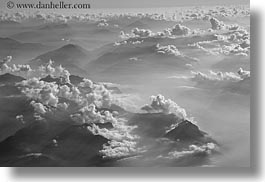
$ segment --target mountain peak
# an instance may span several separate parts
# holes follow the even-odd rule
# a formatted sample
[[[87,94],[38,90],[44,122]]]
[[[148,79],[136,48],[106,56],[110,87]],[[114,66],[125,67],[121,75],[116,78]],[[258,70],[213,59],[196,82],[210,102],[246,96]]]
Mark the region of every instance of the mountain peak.
[[[9,84],[24,81],[22,80],[26,80],[22,77],[18,76],[8,73],[4,73],[6,74],[0,75],[0,83],[3,84]]]

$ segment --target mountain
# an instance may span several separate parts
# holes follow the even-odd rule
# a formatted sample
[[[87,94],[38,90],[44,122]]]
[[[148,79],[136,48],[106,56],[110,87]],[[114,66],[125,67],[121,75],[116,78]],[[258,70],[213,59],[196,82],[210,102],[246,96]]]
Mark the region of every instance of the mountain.
[[[48,121],[45,123],[37,121],[29,124],[15,133],[14,135],[9,137],[0,143],[1,152],[0,163],[5,166],[91,166],[95,165],[99,162],[104,162],[99,151],[102,149],[102,145],[106,144],[109,140],[99,135],[94,135],[84,127],[71,125],[67,121],[61,122],[56,122]]]
[[[25,43],[9,38],[0,38],[0,57],[12,56],[14,60],[15,59],[19,59],[20,61],[20,63],[26,60],[32,59],[32,57],[34,57],[50,49],[50,47],[44,45],[39,43]]]
[[[19,95],[21,93],[19,89],[15,84],[24,80],[26,80],[25,79],[19,76],[11,75],[13,74],[5,73],[7,74],[0,75],[0,97],[5,96],[15,95]]]
[[[28,30],[23,32],[17,33],[10,37],[20,41],[40,42],[52,42],[61,41],[64,37],[64,39],[68,39],[72,36],[73,32],[71,28],[68,24],[62,23],[50,23],[52,24],[47,24],[43,26],[39,27],[35,27],[30,30]]]
[[[12,84],[23,81],[24,80],[26,80],[22,77],[13,75],[9,73],[5,73],[7,74],[0,75],[0,84]]]
[[[178,124],[175,128],[171,130],[167,133],[166,133],[165,137],[170,139],[177,140],[199,140],[205,136],[205,133],[199,130],[198,126],[197,126],[193,124],[189,121],[185,120]]]
[[[99,57],[87,63],[86,69],[91,73],[99,73],[102,75],[124,75],[147,74],[149,70],[151,74],[156,73],[160,73],[165,71],[184,70],[188,69],[184,65],[194,63],[197,61],[189,57],[185,56],[176,56],[172,54],[158,54],[156,46],[156,43],[146,40],[147,41],[139,45],[123,45],[115,47],[116,46],[109,47],[105,46],[103,52],[97,52]]]
[[[60,24],[56,23],[51,23],[46,25],[45,25],[39,28],[39,30],[49,30],[49,31],[62,29],[66,30],[64,29],[70,29],[71,28],[68,24],[64,23]]]
[[[1,20],[0,23],[0,25],[17,25],[21,23],[11,20]]]
[[[31,66],[37,66],[47,64],[51,59],[55,64],[56,65],[61,65],[66,68],[70,71],[76,73],[85,73],[85,71],[80,68],[82,64],[82,63],[90,61],[89,60],[89,52],[81,47],[77,45],[72,44],[68,44],[60,48],[40,55],[30,61]]]
[[[125,27],[128,29],[138,28],[143,29],[150,29],[150,28],[147,24],[143,23],[141,20],[137,20],[135,21],[132,23],[131,23]]]

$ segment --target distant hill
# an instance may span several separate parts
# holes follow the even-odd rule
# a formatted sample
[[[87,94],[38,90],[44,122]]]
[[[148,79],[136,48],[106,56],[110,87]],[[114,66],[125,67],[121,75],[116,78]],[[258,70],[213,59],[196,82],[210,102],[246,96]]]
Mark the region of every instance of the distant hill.
[[[81,63],[89,61],[89,52],[81,47],[77,45],[72,44],[68,44],[60,48],[40,55],[30,61],[30,65],[37,66],[47,64],[51,59],[55,64],[56,65],[61,65],[69,70],[75,72],[81,73],[85,72],[79,67]]]
[[[21,23],[11,20],[2,20],[1,22],[0,20],[0,25],[17,25]]]
[[[49,47],[39,43],[25,43],[9,38],[1,38],[0,36],[0,58],[6,57],[7,56],[11,56],[15,59],[17,58],[23,60],[27,60],[31,59],[37,55],[38,55],[50,49]]]
[[[64,23],[60,24],[56,23],[52,23],[45,25],[39,28],[39,30],[49,30],[64,29],[70,29],[70,26],[68,24]]]
[[[17,33],[11,36],[11,38],[21,41],[40,42],[50,42],[59,41],[63,38],[66,39],[70,37],[73,33],[72,29],[71,28],[68,24],[57,23],[53,23],[51,24],[47,24],[43,26],[36,28],[32,30]]]
[[[26,80],[22,77],[13,75],[9,73],[5,73],[7,74],[0,75],[0,84],[11,84],[23,81],[24,80]]]
[[[149,29],[150,28],[147,24],[143,23],[141,20],[137,20],[135,21],[132,23],[131,23],[125,27],[131,29],[136,28]]]

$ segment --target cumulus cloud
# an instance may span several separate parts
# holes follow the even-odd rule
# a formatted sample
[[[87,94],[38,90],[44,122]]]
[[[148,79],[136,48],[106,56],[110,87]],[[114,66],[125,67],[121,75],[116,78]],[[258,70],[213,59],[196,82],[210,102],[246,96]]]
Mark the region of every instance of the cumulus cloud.
[[[169,99],[165,99],[165,97],[161,95],[156,95],[158,96],[151,96],[151,103],[150,105],[146,105],[140,109],[144,110],[142,111],[146,111],[150,113],[154,113],[161,112],[167,114],[174,114],[180,118],[181,119],[186,119],[187,117],[186,111],[173,101]]]
[[[172,36],[176,36],[187,35],[191,33],[191,30],[187,27],[180,24],[177,24],[173,27],[165,30],[165,33],[170,35]]]
[[[38,102],[33,101],[29,104],[31,104],[36,112],[41,114],[45,114],[47,110],[47,109],[42,103],[38,103]]]
[[[90,125],[86,128],[95,135],[100,135],[110,140],[109,143],[103,146],[103,148],[101,152],[103,156],[112,158],[113,157],[119,157],[128,156],[139,151],[137,145],[138,136],[131,133],[135,126],[130,126],[126,124],[127,120],[116,117],[119,115],[117,111],[113,112],[107,109],[112,104],[111,93],[104,85],[104,83],[95,83],[88,79],[83,79],[83,81],[76,86],[71,85],[71,83],[67,84],[59,85],[55,82],[49,82],[41,81],[40,78],[34,77],[33,78],[29,78],[17,84],[25,95],[32,100],[30,104],[34,109],[36,119],[43,119],[49,115],[51,115],[56,118],[56,112],[63,112],[69,116],[75,124],[88,124]],[[45,75],[50,74],[61,77],[63,75],[56,73],[56,69],[49,64],[45,67],[40,68]],[[111,123],[113,127],[111,128],[100,128],[96,123]],[[56,68],[62,71],[65,68]],[[59,102],[63,98],[64,101]],[[21,119],[19,116],[17,119]]]
[[[103,113],[99,112],[94,104],[89,104],[91,105],[85,106],[79,109],[78,113],[74,114],[71,115],[72,119],[78,123],[82,124],[83,123],[108,123],[108,122],[112,123],[116,120],[115,119],[110,112],[107,111]]]
[[[222,73],[224,72],[219,72],[209,71],[209,73],[207,74],[200,72],[193,72],[191,73],[195,76],[191,79],[194,81],[200,82],[207,81],[235,81],[239,81],[242,79],[238,75],[232,72],[228,72]]]
[[[197,82],[200,83],[209,82],[207,83],[213,82],[211,83],[218,82],[237,82],[250,77],[250,71],[246,71],[241,68],[240,68],[237,73],[231,72],[219,72],[209,71],[209,73],[207,74],[200,72],[193,72],[192,70],[193,77],[191,78],[192,80]]]
[[[37,100],[44,104],[44,105],[48,105],[53,107],[57,107],[58,101],[59,100],[57,96],[57,95],[59,92],[58,85],[54,83],[50,83],[42,81],[41,81],[35,77],[27,80],[23,80],[20,85],[21,86],[25,86],[22,88],[22,92],[27,96],[32,99]]]
[[[133,135],[132,132],[135,128],[135,126],[130,126],[126,125],[126,120],[122,119],[118,119],[112,118],[113,129],[99,128],[98,126],[94,125],[88,127],[88,128],[93,134],[98,135],[104,136],[106,138],[110,140],[107,144],[103,145],[103,149],[100,151],[104,156],[109,158],[122,157],[129,156],[134,154],[140,152],[140,150],[137,146],[137,143],[139,138],[137,135]]]
[[[152,31],[148,29],[144,29],[134,28],[132,31],[132,32],[136,37],[147,38],[145,37],[150,37],[154,35]]]
[[[16,118],[16,120],[22,123],[23,124],[25,124],[24,117],[23,115],[17,115]]]
[[[182,55],[176,47],[175,45],[160,46],[160,44],[158,44],[157,43],[156,48],[157,53],[161,54],[165,54],[170,55],[178,56]]]
[[[68,107],[67,103],[59,103],[59,98],[63,98],[74,102],[85,109],[86,106],[93,104],[97,107],[101,107],[106,108],[110,107],[112,100],[111,95],[111,91],[107,90],[105,86],[101,84],[95,84],[91,81],[87,79],[80,83],[78,87],[71,85],[58,85],[54,82],[48,82],[42,81],[38,78],[35,77],[25,80],[18,84],[21,88],[22,92],[28,97],[34,100],[36,100],[44,104],[55,108],[59,106],[62,110],[63,108],[67,109]]]
[[[60,65],[55,67],[53,67],[53,62],[50,60],[46,65],[38,67],[37,69],[33,69],[29,66],[31,65],[24,64],[22,65],[18,64],[14,64],[10,65],[6,63],[10,63],[12,61],[12,57],[11,56],[7,56],[1,63],[0,61],[0,73],[10,73],[15,75],[20,76],[27,78],[31,78],[35,77],[37,78],[41,78],[45,77],[49,75],[56,78],[61,78],[62,83],[70,83],[70,78],[69,80],[70,72],[64,68]]]
[[[102,21],[101,19],[97,25],[99,27],[107,27],[110,25],[108,24],[106,19],[102,19]]]
[[[8,56],[6,57],[2,60],[0,62],[0,70],[3,71],[7,70],[8,68],[8,67],[7,63],[11,62],[12,58],[12,56]]]
[[[208,154],[208,155],[212,153],[212,152],[217,150],[217,148],[216,144],[212,143],[208,143],[200,146],[196,145],[190,145],[188,149],[189,150],[179,151],[173,151],[168,153],[168,156],[164,157],[166,158],[173,159],[179,159],[183,157],[186,157],[191,155],[200,154]]]
[[[245,79],[250,77],[250,71],[243,70],[242,68],[239,68],[238,73],[237,71],[238,75],[242,78],[240,79]]]
[[[41,12],[32,13],[22,12],[7,13],[3,12],[0,16],[0,20],[5,21],[11,21],[23,23],[29,21],[41,23],[67,23],[86,22],[90,22],[101,23],[105,24],[109,20],[116,20],[121,18],[128,19],[138,19],[166,21],[186,21],[196,19],[206,19],[210,17],[225,17],[246,16],[250,16],[250,11],[249,6],[227,6],[205,7],[201,8],[195,7],[193,8],[189,7],[188,9],[183,7],[179,8],[168,9],[162,10],[158,12],[151,11],[145,9],[142,13],[132,11],[124,10],[112,10],[111,13],[103,13],[99,11],[92,13],[83,13],[71,15],[63,15],[55,13],[50,13],[48,14]]]
[[[201,41],[192,44],[188,44],[188,46],[195,47],[211,55],[220,55],[218,54],[229,55],[248,56],[250,52],[250,37],[249,33],[245,30],[241,28],[235,31],[219,34],[214,34],[215,40]]]
[[[159,44],[157,44],[155,49],[156,53],[163,55],[173,56],[177,57],[186,58],[187,61],[190,62],[198,62],[199,60],[199,59],[185,55],[180,52],[175,45],[170,45],[162,46]],[[190,64],[185,64],[184,67],[188,69],[191,69],[192,67],[192,65]]]

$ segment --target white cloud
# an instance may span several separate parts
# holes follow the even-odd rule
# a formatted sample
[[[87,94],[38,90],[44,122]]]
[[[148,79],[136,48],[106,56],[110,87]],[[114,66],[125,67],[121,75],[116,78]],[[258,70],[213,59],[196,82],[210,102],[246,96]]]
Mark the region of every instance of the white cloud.
[[[132,57],[128,59],[130,60],[128,61],[134,62],[141,61],[141,59],[137,57]]]
[[[105,136],[104,137],[110,140],[111,141],[107,144],[103,145],[103,149],[100,152],[106,157],[112,158],[117,157],[122,157],[129,156],[136,153],[140,152],[140,150],[137,146],[138,141],[139,137],[135,135],[132,134],[132,131],[136,128],[133,126],[128,126],[126,123],[127,121],[123,119],[117,119],[110,116],[113,127],[112,129],[101,128],[97,127],[99,126],[93,125],[87,128],[94,134],[97,135]]]
[[[207,74],[200,72],[192,72],[193,75],[192,80],[197,82],[214,81],[232,81],[236,82],[241,80],[240,76],[235,73],[231,72],[219,72],[209,71],[209,73]]]
[[[172,36],[176,36],[187,35],[191,33],[191,30],[187,27],[180,24],[177,24],[173,27],[165,30],[165,33],[170,35]]]
[[[161,95],[156,95],[158,96],[151,96],[151,103],[150,105],[146,105],[143,107],[141,109],[150,113],[154,113],[161,112],[167,114],[174,114],[178,117],[182,119],[186,119],[187,117],[187,115],[185,109],[182,108],[173,101],[169,99],[165,99],[165,97]]]
[[[23,115],[17,115],[16,118],[16,120],[22,123],[23,124],[25,124],[24,117]]]
[[[161,46],[158,44],[157,43],[156,48],[157,53],[162,54],[172,55],[176,56],[180,56],[182,55],[176,47],[176,46],[173,45]]]
[[[36,112],[41,114],[45,114],[47,110],[47,109],[42,103],[38,103],[38,102],[33,101],[29,104],[31,104]]]
[[[209,71],[209,73],[195,72],[192,71],[193,76],[191,79],[191,80],[196,82],[199,83],[213,84],[218,83],[226,83],[230,82],[231,83],[240,81],[250,77],[250,71],[246,71],[241,68],[237,71],[239,72],[219,72]]]
[[[132,32],[136,37],[147,38],[145,37],[150,37],[154,35],[152,31],[148,29],[144,29],[134,28],[132,31]]]
[[[4,72],[4,71],[8,70],[8,66],[7,63],[11,62],[12,58],[12,56],[8,56],[6,57],[2,60],[0,60],[0,71]]]
[[[208,154],[208,155],[212,153],[212,152],[217,150],[217,148],[216,144],[212,143],[208,143],[200,146],[196,145],[190,145],[188,149],[189,150],[177,151],[170,152],[169,151],[168,156],[164,157],[166,158],[173,159],[178,159],[184,157],[185,157],[196,154]]]
[[[205,20],[210,17],[231,17],[250,16],[250,11],[249,6],[241,6],[235,5],[233,6],[212,6],[199,8],[197,7],[191,8],[193,7],[186,8],[182,7],[178,8],[169,8],[154,12],[151,8],[150,10],[144,9],[143,12],[135,11],[130,11],[123,9],[113,10],[110,12],[103,12],[100,9],[94,12],[80,14],[68,15],[63,15],[55,13],[50,13],[48,14],[40,12],[32,13],[23,12],[15,13],[17,12],[12,13],[8,12],[8,13],[3,12],[0,16],[0,20],[6,20],[18,22],[22,22],[21,23],[29,21],[41,23],[67,23],[86,22],[107,23],[108,20],[116,20],[120,18],[129,19],[144,19],[148,20],[171,21],[187,21],[195,19],[197,20],[201,19]]]
[[[250,77],[250,71],[242,70],[244,69],[240,68],[239,69],[237,73],[240,75],[241,79],[245,79]]]
[[[104,145],[102,151],[99,151],[106,157],[121,157],[130,155],[138,151],[137,144],[138,137],[132,134],[132,130],[136,127],[127,125],[125,119],[117,118],[119,112],[103,111],[99,111],[98,108],[106,108],[110,107],[112,101],[110,91],[105,88],[104,83],[93,83],[90,79],[85,79],[77,86],[69,86],[68,84],[62,85],[58,85],[54,82],[48,83],[50,82],[40,81],[40,78],[33,77],[25,80],[18,84],[24,94],[31,99],[32,99],[31,104],[33,107],[35,112],[35,117],[40,120],[45,119],[47,113],[51,115],[55,118],[62,116],[57,114],[57,112],[63,112],[71,117],[76,124],[85,124],[83,123],[92,124],[87,129],[95,135],[100,135],[110,140],[108,144]],[[57,68],[54,68],[49,65],[40,69],[44,74],[55,74]],[[105,128],[101,128],[95,125],[97,123],[111,123],[113,127],[109,129]],[[64,102],[59,102],[60,98],[64,98]],[[61,76],[61,74],[56,74],[57,76]],[[72,101],[76,104],[73,104],[69,101]],[[60,71],[65,69],[59,68]]]
[[[201,41],[191,44],[187,46],[195,47],[211,55],[217,55],[221,54],[226,55],[231,55],[248,56],[250,52],[250,37],[249,33],[245,30],[241,28],[239,29],[231,32],[227,32],[220,34],[214,34],[215,40]]]
[[[108,24],[106,19],[101,19],[97,25],[99,27],[107,27],[110,25]]]

